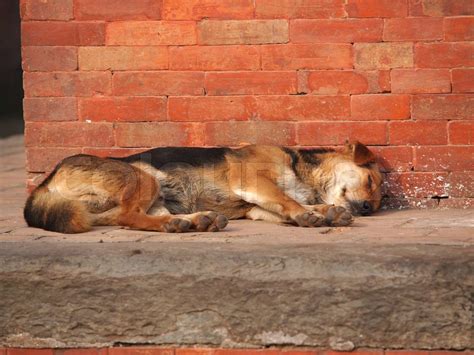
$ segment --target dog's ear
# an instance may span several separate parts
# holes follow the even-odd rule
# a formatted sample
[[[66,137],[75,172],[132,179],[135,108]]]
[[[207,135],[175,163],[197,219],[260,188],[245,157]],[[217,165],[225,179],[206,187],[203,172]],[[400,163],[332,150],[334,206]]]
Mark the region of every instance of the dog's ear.
[[[353,143],[346,142],[345,152],[350,155],[355,163],[360,166],[376,162],[376,158],[374,154],[363,144],[357,141]]]

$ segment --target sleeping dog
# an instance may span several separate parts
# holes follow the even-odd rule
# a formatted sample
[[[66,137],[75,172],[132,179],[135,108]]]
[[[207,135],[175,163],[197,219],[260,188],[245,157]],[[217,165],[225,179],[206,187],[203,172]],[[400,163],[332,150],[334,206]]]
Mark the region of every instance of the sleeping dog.
[[[81,233],[99,225],[117,225],[134,229],[164,232],[214,231],[224,229],[230,219],[244,218],[294,224],[301,227],[336,226],[346,226],[353,222],[353,215],[369,215],[380,207],[382,178],[373,155],[365,145],[357,142],[348,145],[340,152],[330,149],[304,149],[251,145],[236,149],[226,148],[158,148],[124,158],[102,158],[82,154],[69,157],[60,162],[46,180],[32,192],[25,205],[24,216],[29,226],[65,233]]]

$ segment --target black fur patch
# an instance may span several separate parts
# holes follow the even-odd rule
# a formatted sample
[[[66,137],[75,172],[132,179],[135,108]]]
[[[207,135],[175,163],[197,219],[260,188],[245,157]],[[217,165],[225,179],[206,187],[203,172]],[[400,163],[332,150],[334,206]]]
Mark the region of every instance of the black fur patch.
[[[182,164],[185,165],[197,166],[214,165],[224,161],[226,153],[232,150],[228,148],[204,148],[182,147],[167,147],[163,148],[157,148],[150,150],[124,158],[117,159],[129,163],[138,161],[142,161],[150,164],[154,167],[158,169],[167,164],[178,165]]]
[[[299,156],[298,155],[293,149],[285,147],[282,147],[283,151],[289,155],[291,159],[291,165],[292,169],[296,174],[297,172],[297,165],[299,160]]]
[[[332,152],[335,150],[323,148],[318,148],[316,149],[299,149],[298,152],[303,161],[308,164],[315,166],[317,166],[321,164],[321,160],[317,157],[318,154],[322,154]]]

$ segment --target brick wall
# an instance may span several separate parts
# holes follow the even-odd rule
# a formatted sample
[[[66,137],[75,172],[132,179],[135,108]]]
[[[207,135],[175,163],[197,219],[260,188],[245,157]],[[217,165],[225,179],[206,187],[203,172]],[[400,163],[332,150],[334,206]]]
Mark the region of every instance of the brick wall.
[[[30,186],[34,184],[64,156],[80,152],[117,156],[156,146],[214,146],[252,143],[306,146],[339,146],[347,139],[357,139],[371,146],[378,153],[387,177],[386,200],[388,205],[469,207],[474,203],[474,149],[473,144],[474,92],[474,3],[470,0],[83,0],[21,0],[27,163]]]

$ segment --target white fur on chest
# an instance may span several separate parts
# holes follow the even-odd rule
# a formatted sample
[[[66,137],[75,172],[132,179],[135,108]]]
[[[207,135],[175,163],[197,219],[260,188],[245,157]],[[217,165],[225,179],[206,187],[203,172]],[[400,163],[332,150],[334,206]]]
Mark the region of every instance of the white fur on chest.
[[[292,169],[285,169],[282,175],[278,178],[277,183],[280,188],[284,191],[286,195],[292,198],[296,201],[301,204],[307,204],[313,193],[311,187],[301,181],[295,174]]]

